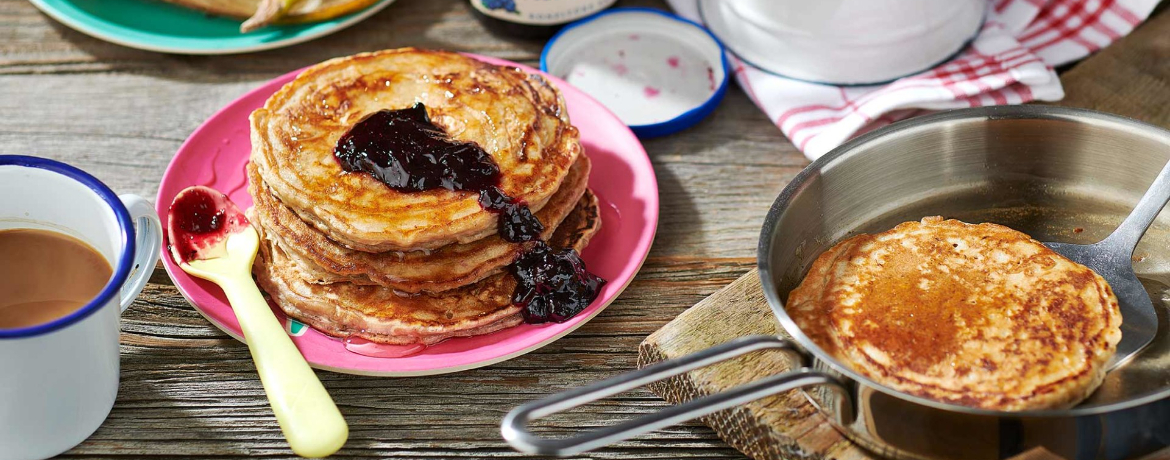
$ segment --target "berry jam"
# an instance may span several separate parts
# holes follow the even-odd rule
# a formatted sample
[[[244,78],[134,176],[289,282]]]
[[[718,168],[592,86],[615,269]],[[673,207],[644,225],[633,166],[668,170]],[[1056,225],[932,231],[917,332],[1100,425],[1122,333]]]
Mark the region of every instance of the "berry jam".
[[[480,193],[479,203],[485,210],[502,214],[499,224],[499,233],[508,243],[538,240],[544,228],[526,205],[508,196],[498,188],[500,172],[493,159],[477,143],[454,140],[440,127],[431,122],[423,104],[419,103],[408,109],[380,111],[361,121],[340,138],[333,153],[345,170],[351,172],[365,172],[399,192],[416,192],[442,188],[454,191],[476,191]]]
[[[505,241],[512,242],[518,242],[538,240],[544,229],[542,223],[536,218],[527,205],[508,196],[496,186],[492,186],[480,191],[479,203],[483,209],[501,214],[498,223],[498,232]]]
[[[333,153],[345,170],[351,172],[365,172],[399,192],[417,192],[442,188],[455,191],[466,190],[480,191],[499,182],[499,169],[490,156],[476,143],[458,141],[450,138],[444,130],[431,122],[423,104],[417,103],[412,108],[380,111],[359,122],[339,139]]]
[[[217,231],[221,228],[221,224],[225,220],[226,210],[217,208],[214,199],[206,193],[194,193],[184,200],[172,204],[171,212],[177,215],[176,225],[185,232],[193,234],[204,234]]]
[[[168,229],[169,248],[176,261],[181,263],[204,258],[208,255],[208,251],[232,234],[249,225],[249,221],[222,193],[206,187],[196,186],[181,191],[176,197],[169,208]]]
[[[576,251],[570,248],[556,251],[541,240],[509,267],[509,271],[517,278],[518,285],[512,297],[512,303],[525,306],[521,313],[526,323],[532,324],[550,322],[563,322],[579,313],[590,305],[607,281],[587,271],[584,263]]]
[[[346,172],[365,172],[395,190],[402,192],[418,192],[437,189],[479,192],[479,205],[487,211],[499,214],[498,233],[506,241],[514,243],[536,241],[534,246],[508,267],[519,283],[512,297],[513,303],[524,306],[522,313],[527,323],[562,322],[583,311],[596,297],[606,281],[588,272],[578,253],[573,248],[556,251],[539,239],[545,228],[524,202],[509,196],[499,188],[500,170],[491,157],[477,143],[454,140],[440,127],[431,122],[423,104],[417,103],[412,108],[380,111],[359,122],[339,139],[333,153]]]

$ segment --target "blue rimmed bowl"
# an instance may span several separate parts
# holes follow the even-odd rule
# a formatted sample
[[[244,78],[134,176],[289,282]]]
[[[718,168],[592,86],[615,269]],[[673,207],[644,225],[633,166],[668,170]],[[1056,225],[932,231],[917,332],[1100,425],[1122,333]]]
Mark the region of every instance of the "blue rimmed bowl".
[[[722,45],[713,35],[696,23],[658,10],[646,8],[616,8],[576,22],[563,29],[548,42],[541,55],[541,69],[564,80],[595,98],[612,111],[640,137],[646,138],[670,134],[692,126],[710,114],[725,95],[728,82],[729,66]]]

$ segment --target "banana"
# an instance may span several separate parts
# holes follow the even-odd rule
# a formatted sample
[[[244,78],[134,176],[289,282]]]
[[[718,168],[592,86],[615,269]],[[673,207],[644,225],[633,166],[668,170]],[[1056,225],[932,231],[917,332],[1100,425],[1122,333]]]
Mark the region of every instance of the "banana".
[[[262,0],[255,13],[241,24],[240,33],[246,33],[265,26],[279,19],[287,13],[299,0]]]

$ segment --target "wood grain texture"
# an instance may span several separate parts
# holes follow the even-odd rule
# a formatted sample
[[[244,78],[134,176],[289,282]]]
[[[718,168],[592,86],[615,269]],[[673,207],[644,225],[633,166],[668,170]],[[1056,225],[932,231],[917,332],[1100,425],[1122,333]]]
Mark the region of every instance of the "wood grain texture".
[[[1170,129],[1170,105],[1166,102],[1170,93],[1170,16],[1167,12],[1170,4],[1163,3],[1158,12],[1131,34],[1067,71],[1061,77],[1067,96],[1056,104],[1065,106],[1090,108],[1133,118]]]
[[[1059,105],[1087,108],[1121,114],[1170,129],[1170,24],[1170,13],[1164,8],[1132,34],[1072,68],[1061,76],[1067,96]],[[790,391],[705,417],[703,421],[733,446],[757,460],[805,458],[866,459],[873,456],[842,437],[799,391]],[[763,296],[757,273],[753,270],[722,290],[705,299],[647,338],[640,346],[639,367],[685,355],[747,335],[760,334],[785,336]],[[673,404],[720,392],[761,377],[782,372],[790,367],[779,352],[764,352],[742,357],[668,379],[650,386],[652,391]],[[1018,458],[1048,458],[1041,452],[1034,452]],[[1146,458],[1167,458],[1169,449]]]
[[[875,458],[850,442],[829,426],[824,416],[798,391],[790,391],[704,417],[703,421],[714,429],[731,445],[755,459],[828,458],[846,460]],[[788,338],[773,315],[764,297],[757,271],[753,270],[678,316],[666,326],[650,335],[640,346],[639,367],[695,352],[748,335],[775,335]],[[791,368],[788,358],[779,351],[769,350],[740,357],[652,384],[650,389],[671,403],[685,402],[696,397],[721,392],[765,376],[785,372]]]
[[[713,116],[683,133],[645,142],[660,183],[661,220],[652,253],[634,282],[612,306],[578,331],[533,353],[486,368],[446,376],[390,379],[319,373],[352,427],[350,441],[335,458],[522,458],[500,439],[498,424],[506,411],[529,400],[636,368],[638,342],[684,310],[753,267],[756,241],[766,210],[780,189],[808,163],[735,86]],[[134,50],[96,40],[52,21],[25,0],[0,1],[0,151],[58,158],[91,172],[119,192],[154,196],[164,169],[183,140],[218,108],[273,77],[332,57],[399,46],[431,47],[485,54],[535,65],[543,43],[492,36],[468,13],[466,0],[402,0],[348,30],[289,48],[238,56],[174,56]],[[142,297],[122,317],[122,386],[112,415],[92,437],[62,458],[293,458],[269,409],[246,348],[209,324],[184,301],[160,267]],[[745,458],[699,422],[659,432],[576,458],[616,459]],[[661,409],[667,403],[644,389],[540,423],[540,433],[565,434]],[[619,1],[619,6],[665,6],[661,0]]]
[[[661,219],[654,247],[642,271],[618,301],[580,330],[538,351],[488,368],[437,377],[388,379],[320,373],[351,425],[351,438],[336,458],[518,458],[499,438],[498,421],[508,409],[531,399],[635,368],[639,341],[688,308],[754,267],[756,242],[764,215],[777,193],[808,163],[758,109],[734,85],[713,116],[683,133],[644,142],[660,181]],[[535,65],[543,42],[491,36],[469,14],[465,0],[401,0],[367,20],[336,34],[293,47],[239,56],[174,56],[129,49],[88,37],[51,20],[25,0],[0,1],[0,151],[58,158],[91,172],[121,193],[155,194],[165,166],[184,139],[206,118],[230,101],[273,77],[333,57],[398,46],[420,46],[485,54]],[[186,303],[159,268],[142,296],[122,318],[122,387],[111,417],[92,437],[62,458],[292,458],[267,404],[246,348],[209,324]],[[744,458],[703,424],[696,422],[646,435],[578,458],[606,459]],[[563,435],[661,409],[667,403],[644,389],[541,422],[540,432]],[[618,5],[664,7],[662,0],[622,0]],[[1156,62],[1135,71],[1159,70]]]

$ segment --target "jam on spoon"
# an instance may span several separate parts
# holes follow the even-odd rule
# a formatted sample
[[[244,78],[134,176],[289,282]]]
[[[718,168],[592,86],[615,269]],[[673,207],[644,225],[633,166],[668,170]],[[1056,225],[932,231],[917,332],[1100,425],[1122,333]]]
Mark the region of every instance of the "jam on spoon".
[[[170,252],[179,268],[188,274],[218,284],[230,303],[253,359],[274,414],[292,450],[300,456],[313,458],[329,456],[338,450],[348,439],[348,426],[332,399],[279,322],[253,280],[250,272],[259,246],[259,237],[239,208],[220,192],[203,186],[195,186],[183,190],[176,195],[169,209],[167,230]]]
[[[596,297],[606,281],[588,272],[578,253],[572,248],[556,251],[539,238],[544,228],[525,203],[506,194],[500,187],[501,173],[492,157],[476,143],[454,140],[440,127],[432,123],[423,104],[417,103],[410,108],[377,112],[360,121],[338,140],[334,155],[345,171],[367,173],[394,190],[406,193],[439,189],[478,192],[480,206],[487,211],[499,214],[498,233],[506,241],[515,243],[534,241],[526,252],[508,268],[519,282],[511,301],[524,307],[522,314],[527,323],[562,322],[583,311]]]
[[[206,187],[192,187],[183,191],[174,201],[169,209],[168,238],[170,242],[168,248],[176,262],[190,262],[194,260],[208,259],[223,255],[225,245],[220,244],[231,235],[250,225],[248,220],[223,193]]]

